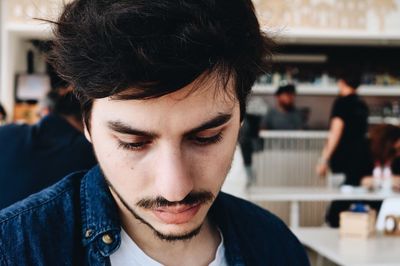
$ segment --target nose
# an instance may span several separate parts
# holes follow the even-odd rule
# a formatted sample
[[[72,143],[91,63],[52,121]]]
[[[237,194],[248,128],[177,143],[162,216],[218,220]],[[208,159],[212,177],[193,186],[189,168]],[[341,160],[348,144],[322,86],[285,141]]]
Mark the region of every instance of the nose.
[[[173,202],[182,200],[192,191],[194,187],[194,183],[189,170],[190,169],[189,160],[185,160],[185,156],[180,147],[174,147],[168,146],[162,148],[158,157],[157,165],[155,165],[156,171],[155,181],[159,195],[163,197],[167,200]]]

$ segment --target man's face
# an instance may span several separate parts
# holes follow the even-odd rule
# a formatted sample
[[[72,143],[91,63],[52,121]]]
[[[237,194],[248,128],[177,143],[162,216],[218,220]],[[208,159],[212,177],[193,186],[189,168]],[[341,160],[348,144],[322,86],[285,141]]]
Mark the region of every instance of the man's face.
[[[114,196],[122,209],[129,209],[130,217],[135,217],[154,230],[159,237],[169,239],[184,239],[201,226],[214,199],[217,195],[230,168],[240,125],[240,110],[231,85],[228,92],[216,87],[215,81],[209,80],[194,89],[192,84],[178,91],[160,98],[145,100],[118,100],[110,98],[98,99],[94,101],[91,114],[90,134],[86,131],[87,136],[93,144],[98,161],[109,183]]]
[[[294,106],[295,99],[295,95],[292,93],[288,93],[284,92],[286,93],[281,93],[281,94],[277,96],[277,100],[279,105],[285,110],[289,110],[293,108]]]

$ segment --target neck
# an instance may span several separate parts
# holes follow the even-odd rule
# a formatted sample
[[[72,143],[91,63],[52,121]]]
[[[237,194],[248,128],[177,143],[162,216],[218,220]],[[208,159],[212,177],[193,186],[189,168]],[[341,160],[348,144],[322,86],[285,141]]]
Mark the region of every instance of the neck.
[[[206,219],[199,234],[190,240],[169,242],[164,240],[157,239],[152,232],[148,232],[145,228],[139,228],[144,225],[137,223],[135,227],[129,226],[123,226],[127,233],[143,251],[155,260],[164,265],[209,265],[214,260],[218,246],[221,240],[217,229],[211,226],[208,220]]]
[[[288,106],[278,105],[278,110],[283,113],[286,113],[294,110],[294,106]]]

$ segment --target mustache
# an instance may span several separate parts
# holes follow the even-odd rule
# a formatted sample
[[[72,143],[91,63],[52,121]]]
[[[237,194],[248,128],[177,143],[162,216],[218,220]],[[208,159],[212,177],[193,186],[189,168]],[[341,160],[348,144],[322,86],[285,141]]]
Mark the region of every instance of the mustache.
[[[138,206],[142,208],[148,209],[152,209],[162,207],[169,207],[179,205],[193,205],[202,204],[210,202],[214,199],[214,195],[210,192],[206,191],[202,191],[198,192],[192,192],[187,195],[184,199],[180,201],[176,201],[172,202],[165,199],[164,197],[160,196],[153,198],[145,198],[140,200],[135,204]]]

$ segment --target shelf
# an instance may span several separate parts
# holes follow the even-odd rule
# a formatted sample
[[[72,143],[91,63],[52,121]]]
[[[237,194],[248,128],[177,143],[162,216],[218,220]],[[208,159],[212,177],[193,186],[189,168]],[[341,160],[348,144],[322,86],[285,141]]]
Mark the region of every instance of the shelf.
[[[10,23],[5,25],[4,29],[6,33],[10,33],[25,38],[34,38],[47,39],[51,38],[52,34],[52,29],[50,24],[45,22],[40,22],[38,23],[26,24]]]
[[[358,90],[359,95],[366,96],[400,96],[400,85],[388,86],[362,85]],[[321,95],[325,96],[336,95],[338,94],[338,89],[336,86],[332,85],[323,86],[323,85],[300,84],[296,86],[297,94],[300,95]],[[269,85],[255,84],[252,89],[253,93],[260,94],[274,94],[276,90],[277,86]]]
[[[370,116],[368,119],[369,124],[390,124],[398,126],[400,125],[400,118],[396,117],[386,117],[374,116]]]
[[[323,45],[373,45],[396,46],[400,45],[400,34],[398,31],[384,32],[372,32],[350,31],[352,30],[343,31],[327,30],[304,29],[300,30],[288,30],[281,32],[276,38],[277,43],[284,43],[288,44],[293,43],[299,44],[300,43],[306,44]],[[268,32],[268,28],[263,30]]]
[[[268,138],[299,139],[326,139],[328,136],[329,132],[325,130],[324,131],[306,130],[260,130],[259,135],[259,137],[264,138]]]

